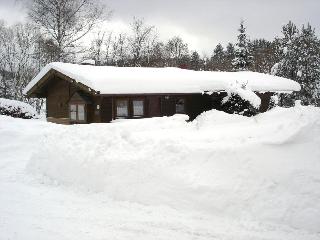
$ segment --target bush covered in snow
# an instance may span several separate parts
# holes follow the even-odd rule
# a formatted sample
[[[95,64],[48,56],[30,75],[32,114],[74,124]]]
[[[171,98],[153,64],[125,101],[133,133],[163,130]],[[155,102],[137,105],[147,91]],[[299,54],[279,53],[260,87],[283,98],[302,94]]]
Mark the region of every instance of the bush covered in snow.
[[[17,118],[30,119],[39,117],[35,109],[30,105],[26,103],[19,101],[0,98],[0,115],[5,115]]]
[[[227,113],[232,114],[237,114],[245,116],[253,116],[259,113],[259,109],[255,108],[248,100],[245,100],[242,98],[237,94],[231,94],[231,96],[226,98],[222,103],[222,110]]]

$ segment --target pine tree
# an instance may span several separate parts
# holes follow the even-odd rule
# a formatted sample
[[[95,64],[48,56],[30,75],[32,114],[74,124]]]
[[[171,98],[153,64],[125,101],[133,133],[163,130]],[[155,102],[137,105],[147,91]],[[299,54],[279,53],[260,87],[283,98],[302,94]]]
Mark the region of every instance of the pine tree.
[[[249,44],[249,40],[248,40],[246,32],[246,28],[244,27],[244,23],[245,22],[241,21],[239,30],[238,41],[236,45],[235,54],[235,58],[234,58],[232,63],[234,67],[234,70],[239,71],[246,71],[252,63],[253,62],[253,58],[250,52],[248,44]]]
[[[221,44],[219,43],[214,50],[213,54],[211,58],[211,66],[212,70],[217,71],[225,71],[226,67],[225,64],[226,60],[226,56],[223,48]]]
[[[298,98],[302,101],[302,103],[307,105],[311,104],[315,105],[320,106],[320,51],[319,40],[316,35],[314,29],[308,23],[307,27],[303,26],[301,32],[295,42],[294,46],[294,50],[298,56],[297,61],[297,65],[296,80],[300,83],[302,88],[300,92],[296,93]]]
[[[190,67],[192,70],[196,70],[196,71],[200,70],[201,66],[201,61],[200,56],[197,51],[193,51],[191,55],[190,63]]]
[[[233,71],[233,67],[232,63],[234,58],[235,58],[235,49],[234,44],[230,43],[228,43],[226,49],[225,56],[226,60],[225,65],[225,71]]]
[[[270,42],[264,39],[259,39],[252,41],[250,44],[250,52],[252,53],[254,60],[253,64],[250,66],[249,70],[256,72],[266,73],[270,73],[271,69],[277,61],[275,53],[275,46],[273,42]]]
[[[281,49],[279,52],[280,60],[273,68],[273,74],[294,80],[301,84],[301,91],[290,95],[282,95],[280,99],[281,105],[292,106],[297,99],[301,100],[303,104],[307,105],[312,104],[319,106],[320,104],[320,85],[319,81],[320,77],[320,49],[319,40],[316,35],[314,30],[308,23],[307,27],[303,26],[301,31],[299,32],[295,25],[291,22],[283,27],[283,38],[277,41]]]
[[[290,20],[289,23],[282,27],[282,31],[283,37],[281,38],[276,38],[274,42],[276,46],[276,50],[275,55],[279,62],[272,67],[271,74],[279,76],[288,78],[296,81],[297,66],[296,65],[297,54],[294,50],[294,45],[297,38],[299,34],[298,28]],[[294,94],[280,94],[279,105],[282,106],[293,106],[295,98]]]

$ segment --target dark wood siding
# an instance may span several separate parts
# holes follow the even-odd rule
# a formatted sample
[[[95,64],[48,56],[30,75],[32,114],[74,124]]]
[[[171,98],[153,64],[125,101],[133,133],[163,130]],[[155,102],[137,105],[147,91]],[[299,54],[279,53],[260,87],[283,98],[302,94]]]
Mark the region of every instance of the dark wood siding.
[[[259,111],[262,112],[264,112],[268,110],[270,104],[271,96],[274,94],[270,92],[265,92],[267,93],[257,93],[257,94],[261,99],[261,103]]]
[[[149,96],[147,97],[146,106],[146,112],[148,117],[157,117],[161,116],[161,97],[159,96]]]
[[[100,112],[101,118],[101,122],[111,122],[113,119],[113,98],[111,97],[103,97],[101,103]]]
[[[175,96],[162,96],[161,99],[161,115],[164,116],[171,116],[175,114],[175,104],[176,100]]]
[[[191,121],[204,111],[215,109],[221,110],[221,100],[227,93],[215,93],[211,95],[193,94],[158,94],[149,94],[113,95],[93,95],[90,93],[85,93],[81,92],[80,98],[76,93],[80,90],[71,82],[61,79],[57,76],[53,76],[46,86],[47,106],[47,118],[64,119],[68,120],[69,116],[69,101],[80,101],[84,96],[86,101],[87,123],[98,122],[111,122],[115,117],[115,99],[127,98],[129,101],[129,117],[132,117],[132,100],[137,99],[144,99],[144,117],[149,117],[170,116],[176,114],[176,102],[178,98],[185,98],[185,112],[190,118]],[[269,104],[272,93],[257,93],[261,100],[261,106],[260,111],[263,112],[268,109]]]
[[[70,97],[76,90],[70,83],[59,78],[55,77],[49,82],[47,89],[47,111],[48,117],[59,118],[69,118],[69,109],[68,102]]]
[[[93,123],[97,123],[102,122],[101,117],[102,102],[102,98],[99,96],[94,96],[93,98],[92,96],[93,102],[91,113],[91,118]]]
[[[101,122],[99,113],[97,117],[95,114],[95,109],[96,105],[97,97],[91,96],[89,94],[85,94],[85,101],[81,96],[76,93],[81,90],[71,83],[56,76],[53,76],[46,87],[47,97],[46,105],[47,107],[47,117],[57,119],[69,119],[69,102],[77,103],[81,103],[85,104],[86,120],[87,123],[96,122]]]

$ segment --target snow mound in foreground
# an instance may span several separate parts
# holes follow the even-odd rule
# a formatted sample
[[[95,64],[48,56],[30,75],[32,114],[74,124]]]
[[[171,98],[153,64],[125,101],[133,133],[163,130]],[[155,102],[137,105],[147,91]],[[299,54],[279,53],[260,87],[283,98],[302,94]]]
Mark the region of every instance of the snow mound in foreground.
[[[320,108],[298,106],[290,109],[277,108],[252,118],[228,114],[213,110],[202,114],[192,122],[187,123],[184,115],[162,118],[122,121],[110,124],[101,124],[62,126],[57,126],[56,130],[47,135],[41,147],[33,155],[27,167],[28,171],[35,175],[44,183],[62,185],[73,189],[91,192],[104,192],[108,197],[118,200],[134,202],[150,205],[166,205],[176,208],[192,209],[214,215],[228,217],[233,219],[254,220],[292,227],[316,233],[320,231]]]

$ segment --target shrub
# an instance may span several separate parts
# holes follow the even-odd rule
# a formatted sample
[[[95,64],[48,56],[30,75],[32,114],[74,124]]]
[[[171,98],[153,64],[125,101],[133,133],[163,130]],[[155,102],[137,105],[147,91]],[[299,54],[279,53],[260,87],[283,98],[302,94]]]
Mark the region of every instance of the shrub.
[[[259,109],[257,109],[251,105],[249,101],[243,99],[237,94],[231,94],[231,95],[226,102],[222,102],[222,111],[232,114],[237,114],[250,117],[251,116],[253,116],[259,113]]]
[[[0,98],[0,115],[5,115],[17,118],[30,119],[34,118],[38,118],[38,115],[35,109],[30,105],[26,103],[19,101]]]

